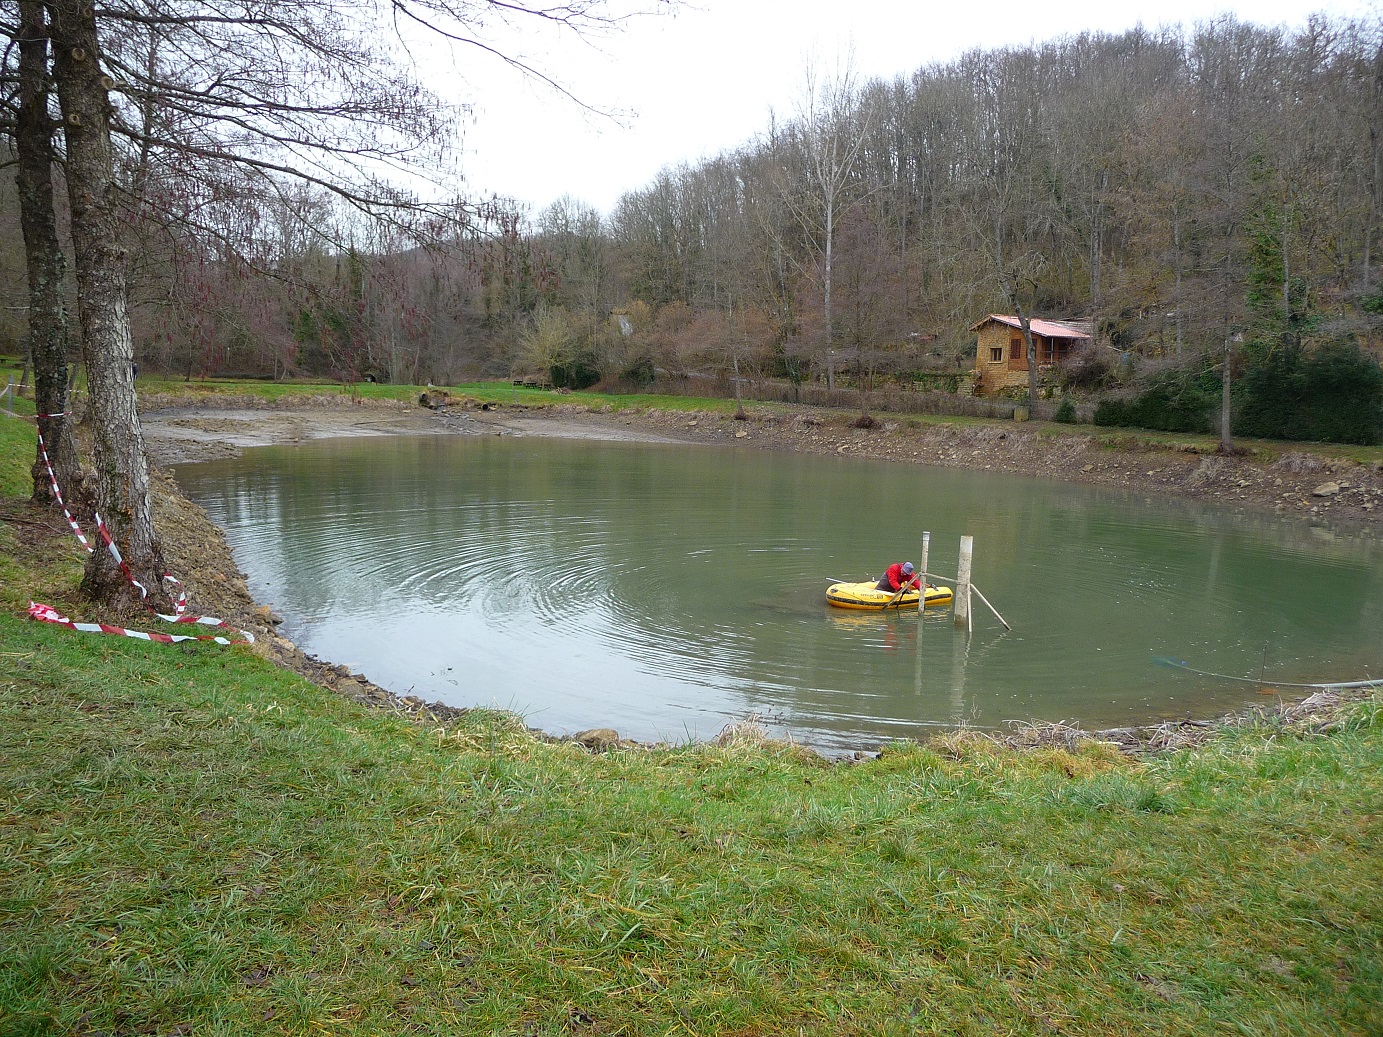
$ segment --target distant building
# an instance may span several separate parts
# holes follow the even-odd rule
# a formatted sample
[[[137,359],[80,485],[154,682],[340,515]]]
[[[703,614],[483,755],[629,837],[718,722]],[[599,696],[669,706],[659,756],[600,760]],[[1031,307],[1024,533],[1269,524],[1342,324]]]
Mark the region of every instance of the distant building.
[[[976,395],[991,395],[1010,387],[1026,387],[1028,383],[1028,367],[1020,320],[1016,316],[990,314],[969,329],[977,334],[974,390]],[[1033,318],[1030,323],[1039,371],[1058,363],[1092,340],[1089,322],[1062,322]]]

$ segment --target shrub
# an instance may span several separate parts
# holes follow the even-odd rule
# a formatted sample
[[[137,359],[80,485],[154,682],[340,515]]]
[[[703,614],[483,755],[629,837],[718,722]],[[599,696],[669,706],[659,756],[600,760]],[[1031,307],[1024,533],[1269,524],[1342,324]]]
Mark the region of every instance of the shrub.
[[[621,373],[620,378],[625,382],[638,387],[645,387],[653,384],[656,379],[655,365],[652,358],[646,354],[640,354],[631,360]]]
[[[1070,424],[1074,424],[1078,421],[1075,407],[1071,399],[1064,399],[1057,409],[1052,420],[1059,423]]]
[[[590,357],[578,357],[566,363],[553,364],[549,370],[553,387],[581,390],[594,386],[601,378],[601,372]]]
[[[1353,342],[1333,342],[1309,352],[1298,346],[1277,349],[1256,360],[1246,371],[1239,385],[1236,429],[1243,435],[1292,440],[1310,440],[1370,445],[1383,441],[1383,368]]]
[[[1117,371],[1118,353],[1107,347],[1090,345],[1079,350],[1060,363],[1058,370],[1058,378],[1063,387],[1094,391],[1110,387],[1117,381]]]
[[[1159,373],[1142,393],[1131,398],[1104,400],[1096,408],[1093,421],[1098,425],[1121,427],[1134,427],[1173,432],[1211,432],[1219,403],[1218,381],[1212,369],[1206,363],[1194,368],[1173,369]]]

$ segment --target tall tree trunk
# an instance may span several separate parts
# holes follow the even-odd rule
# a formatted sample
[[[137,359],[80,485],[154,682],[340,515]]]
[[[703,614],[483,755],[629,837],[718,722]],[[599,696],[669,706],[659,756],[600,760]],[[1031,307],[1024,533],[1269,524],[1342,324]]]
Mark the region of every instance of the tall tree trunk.
[[[162,560],[153,522],[148,464],[139,422],[133,376],[133,348],[127,303],[124,253],[119,239],[120,225],[110,132],[109,79],[102,73],[94,10],[83,0],[49,0],[54,48],[54,69],[67,147],[67,179],[84,356],[87,368],[92,422],[97,505],[118,548],[137,579],[146,587],[154,605],[169,607],[161,586]],[[98,549],[90,557],[82,584],[83,593],[93,599],[121,606],[140,599],[107,551]]]
[[[29,353],[34,370],[35,403],[39,431],[59,487],[70,502],[80,493],[80,468],[68,408],[66,318],[64,299],[65,257],[58,238],[53,200],[53,125],[48,113],[48,32],[42,0],[19,0],[19,107],[15,130],[17,158],[16,178],[27,268]],[[39,447],[32,468],[34,501],[55,504],[52,482]]]
[[[1037,399],[1038,393],[1037,361],[1035,341],[1031,329],[1031,317],[1024,309],[1019,301],[1016,289],[1011,287],[1009,291],[1009,298],[1019,320],[1024,344],[1028,375],[1028,405],[1031,411]]]
[[[1030,319],[1025,316],[1020,317],[1024,339],[1028,370],[1028,397],[1027,402],[1030,409],[1034,406],[1038,396],[1038,381],[1036,347],[1031,330]]]
[[[1222,391],[1220,424],[1221,440],[1219,449],[1223,453],[1233,453],[1231,421],[1231,384],[1232,336],[1227,335],[1225,340],[1222,373]]]
[[[1179,209],[1174,207],[1173,214],[1173,232],[1175,275],[1174,302],[1176,355],[1179,360],[1184,354],[1183,277],[1181,240],[1181,219]]]
[[[828,352],[834,351],[834,334],[832,288],[833,265],[834,195],[828,192],[826,200],[825,219],[824,273],[823,282],[825,328],[826,336],[826,348]]]
[[[860,414],[863,419],[868,415],[863,342],[858,341],[856,351],[856,372]]]

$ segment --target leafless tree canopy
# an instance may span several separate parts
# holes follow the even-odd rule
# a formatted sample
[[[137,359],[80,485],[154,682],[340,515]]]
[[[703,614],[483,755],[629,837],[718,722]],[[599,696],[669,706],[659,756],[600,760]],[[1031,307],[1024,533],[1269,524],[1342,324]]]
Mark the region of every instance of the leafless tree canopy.
[[[1218,347],[1266,306],[1313,337],[1379,338],[1378,241],[1383,200],[1383,35],[1378,22],[1318,18],[1295,30],[1222,19],[1188,28],[1073,36],[1034,46],[972,52],[890,81],[813,77],[798,108],[738,149],[694,165],[670,167],[603,216],[571,198],[543,213],[463,197],[458,185],[396,177],[401,168],[449,169],[454,111],[427,92],[400,54],[409,30],[425,24],[483,54],[493,21],[531,16],[502,4],[162,4],[105,8],[120,183],[137,215],[128,225],[136,350],[146,363],[185,373],[307,374],[448,380],[531,368],[539,312],[548,364],[638,380],[651,372],[842,381],[858,387],[919,370],[952,373],[969,364],[970,326],[987,312],[1089,320],[1100,339],[1127,353],[1181,357]],[[615,24],[601,5],[538,8],[536,16],[600,30]]]
[[[476,245],[488,245],[522,273],[532,268],[510,205],[467,201],[447,175],[458,108],[434,96],[414,77],[408,46],[420,36],[487,53],[538,79],[544,76],[489,43],[488,24],[536,20],[580,33],[608,32],[620,21],[609,0],[535,6],[496,0],[248,0],[132,0],[95,8],[83,0],[9,0],[0,7],[8,42],[0,69],[0,123],[12,146],[29,293],[24,311],[45,439],[54,443],[64,482],[75,476],[66,399],[66,294],[74,288],[90,389],[95,505],[124,557],[95,551],[82,587],[93,598],[167,605],[133,382],[137,357],[204,370],[242,365],[278,375],[311,366],[348,377],[418,378],[418,347],[463,288],[457,270],[430,265],[422,248],[445,249],[473,270]],[[60,206],[51,173],[61,163],[67,206]],[[36,459],[35,498],[46,495]],[[67,246],[75,278],[64,285]]]

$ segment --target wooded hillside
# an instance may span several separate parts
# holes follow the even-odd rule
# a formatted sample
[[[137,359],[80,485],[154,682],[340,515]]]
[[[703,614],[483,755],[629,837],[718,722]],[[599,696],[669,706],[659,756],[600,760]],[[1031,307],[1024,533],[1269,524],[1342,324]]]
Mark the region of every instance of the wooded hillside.
[[[188,374],[324,375],[449,383],[468,376],[536,374],[576,383],[694,373],[869,378],[878,370],[960,369],[973,358],[973,323],[991,311],[1090,320],[1100,341],[1142,357],[1190,357],[1234,339],[1250,349],[1346,342],[1377,348],[1383,316],[1377,252],[1383,202],[1383,25],[1316,18],[1297,30],[1225,19],[1186,28],[1081,35],[1027,47],[969,53],[889,82],[859,82],[849,68],[806,78],[798,105],[740,148],[697,165],[669,168],[603,216],[573,198],[535,215],[498,201],[420,249],[416,235],[380,229],[308,181],[271,191],[268,177],[221,192],[190,221],[159,220],[147,205],[131,205],[131,276],[137,356],[142,364]],[[3,349],[23,348],[23,282],[5,278]],[[6,232],[0,269],[22,271],[17,233]],[[15,194],[0,193],[6,224],[15,227]]]

